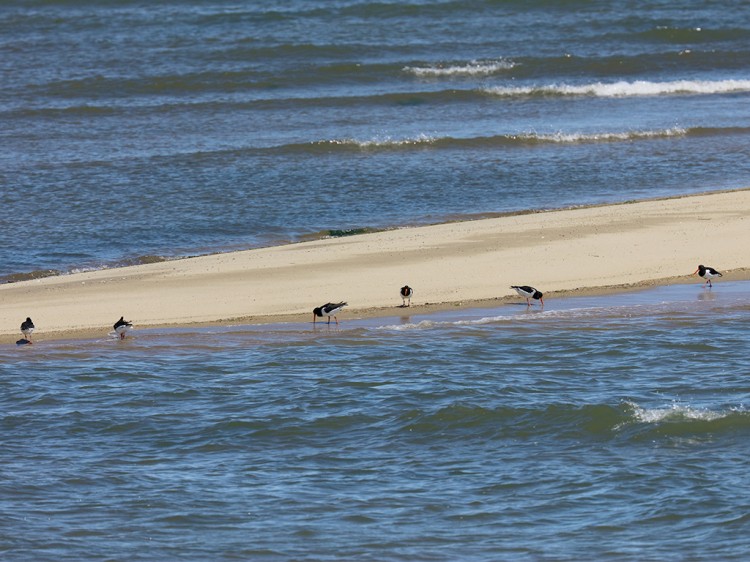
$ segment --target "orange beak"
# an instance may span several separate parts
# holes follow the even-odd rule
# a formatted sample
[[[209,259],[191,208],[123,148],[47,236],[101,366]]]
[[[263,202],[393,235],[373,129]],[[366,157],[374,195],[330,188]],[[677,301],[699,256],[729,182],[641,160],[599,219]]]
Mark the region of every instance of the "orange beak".
[[[698,273],[699,269],[695,269],[697,270],[691,275],[694,275]]]

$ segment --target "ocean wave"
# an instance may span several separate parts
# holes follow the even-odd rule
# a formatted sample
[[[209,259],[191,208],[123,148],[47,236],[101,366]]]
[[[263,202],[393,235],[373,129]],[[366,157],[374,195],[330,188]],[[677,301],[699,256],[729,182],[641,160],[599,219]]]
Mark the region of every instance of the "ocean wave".
[[[612,132],[594,133],[570,133],[560,132],[545,134],[530,133],[525,135],[519,135],[515,137],[521,141],[525,140],[529,142],[564,144],[567,143],[581,143],[614,142],[640,140],[656,138],[665,138],[679,136],[685,136],[689,130],[678,127],[673,127],[673,128],[658,130]]]
[[[407,66],[403,68],[404,72],[410,73],[420,77],[439,77],[462,76],[487,76],[513,69],[517,65],[513,61],[505,60],[496,60],[482,61],[476,60],[461,64],[438,64],[423,66]]]
[[[398,332],[428,330],[439,328],[485,326],[489,324],[512,323],[526,322],[542,318],[586,319],[592,317],[598,318],[602,316],[611,317],[612,309],[594,308],[557,310],[529,309],[529,314],[517,315],[509,306],[504,313],[476,318],[456,320],[422,320],[418,322],[411,322],[378,326],[375,330],[393,331]],[[510,213],[514,214],[524,214],[522,213]]]
[[[563,435],[579,438],[586,434],[591,435],[610,434],[615,426],[622,422],[625,414],[621,407],[602,404],[552,404],[541,408],[505,406],[489,408],[475,404],[455,403],[435,411],[425,412],[418,410],[408,412],[402,416],[403,425],[401,430],[417,436],[428,434],[438,434],[443,437],[453,434],[457,436],[469,433],[473,436],[508,438],[533,435]]]
[[[445,321],[424,320],[414,323],[392,324],[380,326],[376,326],[375,330],[392,331],[410,331],[432,329],[451,325],[455,325],[455,322]]]
[[[276,80],[271,88],[270,77],[230,77],[225,74],[215,79],[209,75],[170,77],[155,79],[85,80],[62,82],[36,87],[37,94],[45,94],[44,106],[7,105],[0,113],[8,118],[51,117],[75,117],[94,118],[99,116],[120,115],[134,110],[158,113],[186,108],[217,111],[270,110],[333,108],[340,109],[370,107],[413,107],[435,104],[483,103],[489,98],[520,98],[592,97],[613,98],[677,95],[711,95],[750,92],[750,80],[690,81],[686,80],[665,82],[638,81],[598,82],[579,84],[554,83],[543,85],[453,88],[394,91],[369,91],[353,89],[349,95],[331,95],[311,86],[340,81],[341,76],[350,76],[341,66],[328,68],[334,76],[319,78],[324,71],[313,73],[317,78],[297,79],[284,83],[284,79]],[[373,77],[364,72],[355,79],[363,85]],[[109,96],[112,91],[129,94],[116,97]],[[98,100],[89,99],[92,94],[100,95]],[[279,88],[286,89],[286,94],[280,95]],[[388,71],[380,70],[381,76]]]
[[[740,72],[747,66],[748,52],[709,53],[685,50],[680,53],[664,53],[626,57],[587,57],[565,56],[533,57],[514,59],[478,59],[464,62],[422,63],[409,60],[378,62],[354,62],[350,59],[366,58],[368,51],[357,45],[338,46],[330,45],[287,44],[272,47],[258,46],[233,46],[228,50],[210,51],[203,56],[219,65],[226,59],[255,60],[312,58],[309,68],[304,72],[294,65],[284,64],[282,68],[248,67],[223,70],[195,70],[188,72],[156,72],[146,75],[112,75],[102,74],[80,77],[63,76],[49,81],[47,76],[31,82],[8,83],[9,91],[32,91],[38,99],[59,108],[72,101],[86,101],[90,113],[116,112],[132,106],[193,105],[200,103],[244,103],[249,106],[266,104],[328,106],[355,104],[411,104],[415,101],[475,101],[490,95],[508,97],[581,95],[612,96],[654,95],[676,93],[721,93],[725,91],[747,91],[749,80],[704,81],[700,80],[591,82],[587,84],[568,84],[565,77],[589,76],[608,77],[663,71],[668,67],[677,72],[691,69],[696,72],[725,68]],[[550,80],[546,76],[555,76],[561,82],[526,86],[490,86],[480,89],[457,89],[441,91],[413,91],[412,77],[423,79],[446,79],[502,77],[511,75],[517,79],[532,80]],[[322,91],[339,92],[342,82],[360,91],[360,96],[320,95]],[[373,90],[372,84],[394,85],[393,91]],[[346,60],[335,60],[346,55]]]
[[[673,404],[669,407],[646,409],[634,403],[626,403],[632,410],[632,415],[634,420],[641,423],[677,422],[688,420],[693,420],[712,421],[723,417],[727,414],[716,412],[706,409],[698,409],[683,405]]]
[[[623,406],[627,415],[625,419],[614,427],[615,431],[628,435],[632,434],[632,438],[649,440],[660,437],[701,437],[729,431],[750,431],[750,413],[743,408],[733,408],[714,410],[707,408],[697,408],[689,405],[676,403],[668,406],[652,408],[644,407],[632,402],[625,402]]]
[[[402,148],[429,146],[435,142],[435,138],[425,134],[421,134],[414,137],[399,138],[387,137],[374,137],[370,139],[358,139],[350,138],[323,140],[306,143],[298,143],[276,147],[273,151],[288,152],[300,152],[321,153],[378,150],[390,150]]]
[[[616,405],[604,404],[586,404],[582,405],[569,403],[552,404],[542,407],[526,407],[502,406],[491,408],[475,404],[455,403],[433,411],[411,410],[403,414],[401,430],[415,435],[436,434],[443,436],[463,434],[468,431],[473,435],[507,437],[533,434],[579,438],[584,437],[622,439],[640,441],[660,438],[709,436],[714,433],[739,430],[746,431],[750,429],[750,413],[742,409],[715,410],[695,408],[686,405],[652,408],[643,407],[631,402],[625,402]]]
[[[750,80],[732,80],[719,81],[683,80],[664,82],[641,81],[605,83],[599,82],[579,85],[561,84],[554,84],[542,86],[493,87],[483,89],[487,94],[502,97],[541,96],[583,96],[606,97],[628,97],[690,94],[695,95],[709,95],[736,92],[750,92]]]
[[[441,137],[428,134],[421,134],[411,137],[398,138],[390,137],[375,137],[368,139],[349,138],[324,140],[280,146],[270,149],[277,152],[307,152],[311,154],[362,151],[387,151],[431,148],[436,149],[473,149],[511,147],[524,147],[536,145],[626,142],[696,135],[701,136],[748,133],[750,129],[744,128],[705,128],[685,129],[678,126],[666,129],[622,131],[610,132],[570,132],[560,131],[547,133],[531,132],[467,138]]]

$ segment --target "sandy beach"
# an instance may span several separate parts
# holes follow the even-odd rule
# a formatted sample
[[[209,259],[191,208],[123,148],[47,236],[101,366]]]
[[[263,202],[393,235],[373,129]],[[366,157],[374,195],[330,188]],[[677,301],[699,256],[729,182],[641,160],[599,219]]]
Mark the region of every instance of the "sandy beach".
[[[326,302],[343,300],[350,303],[338,320],[393,314],[402,303],[397,290],[406,283],[414,288],[413,312],[437,311],[460,306],[482,306],[520,300],[510,284],[531,284],[545,292],[547,307],[554,306],[555,296],[616,291],[674,283],[703,283],[697,276],[690,276],[700,263],[722,270],[725,279],[750,279],[750,189],[691,196],[525,214],[388,231],[127,267],[45,278],[0,286],[0,341],[11,342],[20,337],[19,324],[30,315],[36,324],[35,340],[104,336],[122,314],[139,328],[208,324],[243,324],[284,321],[312,321],[312,308]]]

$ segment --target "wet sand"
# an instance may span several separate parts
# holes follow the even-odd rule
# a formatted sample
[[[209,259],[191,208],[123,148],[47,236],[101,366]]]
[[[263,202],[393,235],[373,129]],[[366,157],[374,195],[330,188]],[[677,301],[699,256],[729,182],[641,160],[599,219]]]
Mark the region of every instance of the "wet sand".
[[[481,307],[521,301],[509,285],[530,284],[545,292],[547,307],[555,297],[607,293],[678,283],[703,283],[693,274],[699,263],[715,267],[725,274],[715,282],[750,279],[750,189],[693,196],[532,213],[395,230],[169,261],[32,280],[0,286],[0,342],[7,343],[20,338],[19,323],[30,315],[37,326],[34,338],[65,339],[101,337],[112,329],[112,325],[121,315],[143,328],[312,321],[312,309],[328,301],[347,301],[349,305],[338,319],[392,316],[402,303],[397,290],[406,283],[414,288],[411,313],[420,314],[466,307]]]

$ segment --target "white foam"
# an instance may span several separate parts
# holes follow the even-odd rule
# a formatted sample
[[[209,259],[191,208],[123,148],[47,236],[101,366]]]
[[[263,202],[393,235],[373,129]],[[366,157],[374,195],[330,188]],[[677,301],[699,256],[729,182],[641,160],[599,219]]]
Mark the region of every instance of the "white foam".
[[[516,63],[502,59],[493,61],[479,61],[475,60],[465,64],[455,64],[445,66],[441,64],[418,67],[404,67],[403,71],[408,72],[420,77],[470,76],[484,76],[509,70],[515,67]]]
[[[435,138],[426,134],[420,134],[415,137],[411,137],[396,139],[389,136],[377,137],[370,139],[363,140],[355,139],[335,139],[321,142],[320,144],[342,145],[344,146],[348,145],[363,148],[382,148],[404,146],[412,145],[429,144],[435,142]]]
[[[611,83],[604,83],[600,82],[578,85],[554,84],[543,86],[513,87],[495,87],[483,89],[489,94],[501,96],[538,95],[559,95],[582,96],[611,97],[652,96],[676,94],[718,94],[722,93],[750,91],[750,80],[693,81],[687,80],[666,82],[636,81],[632,82],[622,81]]]
[[[565,133],[561,132],[546,134],[529,133],[527,138],[557,143],[599,142],[600,141],[619,141],[680,136],[687,134],[687,130],[683,128],[674,127],[669,129],[646,131],[635,131],[604,133]]]
[[[502,315],[490,316],[473,319],[436,321],[426,320],[414,323],[395,324],[376,327],[376,329],[399,331],[414,330],[437,328],[465,326],[477,326],[495,323],[506,322],[518,322],[530,319],[533,315],[527,315],[519,316],[511,314],[506,314]],[[537,314],[541,314],[540,310]]]
[[[410,323],[386,325],[376,327],[377,330],[404,331],[426,329],[442,326],[447,326],[453,324],[452,322],[439,322],[427,320],[424,320],[417,323]]]
[[[645,408],[633,403],[627,403],[633,410],[633,415],[638,422],[643,423],[657,423],[665,421],[693,420],[706,421],[711,421],[722,418],[727,416],[730,412],[717,412],[706,409],[700,409],[676,403],[668,407],[660,408]]]

